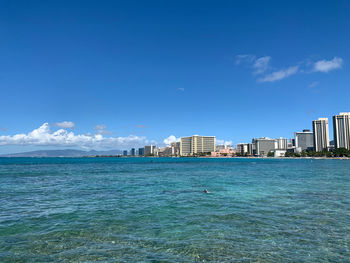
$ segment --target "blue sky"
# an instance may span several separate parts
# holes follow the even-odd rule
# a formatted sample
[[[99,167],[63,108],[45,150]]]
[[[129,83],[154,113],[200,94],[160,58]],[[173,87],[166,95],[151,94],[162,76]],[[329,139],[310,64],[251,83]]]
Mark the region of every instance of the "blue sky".
[[[350,73],[349,69],[350,25],[350,2],[345,0],[332,1],[2,1],[0,12],[0,85],[1,89],[0,118],[0,153],[53,148],[127,148],[153,142],[161,145],[170,134],[178,137],[196,134],[214,135],[219,139],[235,143],[251,141],[252,137],[293,137],[294,132],[311,127],[311,121],[320,117],[330,117],[342,111],[350,111]],[[330,118],[330,130],[332,138],[332,127]]]

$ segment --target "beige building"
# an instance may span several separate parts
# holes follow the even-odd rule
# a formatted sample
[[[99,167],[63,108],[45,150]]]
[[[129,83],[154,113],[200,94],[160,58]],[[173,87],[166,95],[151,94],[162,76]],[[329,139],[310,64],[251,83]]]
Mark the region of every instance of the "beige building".
[[[182,156],[195,155],[193,154],[204,153],[215,152],[215,136],[205,136],[193,135],[195,136],[188,137],[184,137],[180,138],[180,155]]]
[[[312,123],[313,127],[314,141],[314,145],[315,151],[321,151],[325,149],[329,149],[329,135],[328,118],[319,118],[318,120],[314,120]]]
[[[349,150],[350,150],[350,112],[343,112],[338,115],[334,116],[333,117],[333,118],[334,140],[335,148],[345,148]]]

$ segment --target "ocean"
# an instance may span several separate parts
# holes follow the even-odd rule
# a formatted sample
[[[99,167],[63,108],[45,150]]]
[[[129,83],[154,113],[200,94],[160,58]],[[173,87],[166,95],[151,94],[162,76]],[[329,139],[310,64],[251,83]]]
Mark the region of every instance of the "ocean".
[[[350,160],[283,159],[205,158],[0,158],[0,262],[350,262]],[[210,193],[203,193],[206,188]]]

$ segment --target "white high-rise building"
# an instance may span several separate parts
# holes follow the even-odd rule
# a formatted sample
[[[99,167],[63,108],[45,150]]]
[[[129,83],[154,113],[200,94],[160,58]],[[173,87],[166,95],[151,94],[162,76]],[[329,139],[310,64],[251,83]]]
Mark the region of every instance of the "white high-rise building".
[[[274,148],[281,150],[286,150],[288,147],[288,140],[285,138],[279,137],[281,138],[276,139],[276,147]]]
[[[333,116],[333,120],[334,140],[334,144],[335,148],[345,148],[349,150],[350,150],[350,112],[342,112],[338,115]]]
[[[317,120],[312,121],[314,140],[314,147],[315,151],[321,151],[325,149],[328,149],[330,145],[329,144],[329,135],[328,118],[320,118]]]
[[[188,137],[184,137],[180,138],[180,155],[182,156],[191,155],[199,153],[215,152],[215,136],[205,136],[193,135],[195,136]]]

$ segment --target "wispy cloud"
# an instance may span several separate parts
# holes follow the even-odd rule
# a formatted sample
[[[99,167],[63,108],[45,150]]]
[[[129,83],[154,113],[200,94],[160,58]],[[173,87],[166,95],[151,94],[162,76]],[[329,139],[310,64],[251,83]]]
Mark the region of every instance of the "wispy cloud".
[[[178,88],[177,90],[184,92],[186,90],[183,88]]]
[[[256,57],[255,55],[247,54],[236,55],[236,65],[243,65],[243,64],[247,65],[252,68],[253,68],[255,74],[260,74],[264,72],[268,69],[271,58],[270,56]]]
[[[236,56],[236,60],[235,61],[237,65],[244,63],[248,63],[248,64],[252,63],[256,60],[256,56],[255,55],[247,54],[241,54]]]
[[[260,82],[272,82],[276,81],[281,80],[297,73],[298,71],[298,66],[293,66],[288,68],[273,72],[258,80]]]
[[[328,72],[333,70],[342,68],[343,63],[343,59],[338,57],[335,57],[331,60],[321,60],[314,63],[314,70],[315,72],[319,72],[328,73]]]
[[[53,126],[63,128],[70,128],[70,129],[75,127],[75,124],[73,122],[69,121],[64,121],[62,122],[58,122],[53,124]]]
[[[146,128],[146,126],[142,124],[138,124],[137,126],[136,124],[136,128],[140,129],[145,128]]]
[[[261,75],[257,78],[257,82],[272,82],[284,79],[290,76],[297,74],[307,74],[316,72],[320,72],[327,73],[333,70],[342,68],[343,62],[343,58],[335,57],[331,60],[321,60],[313,62],[308,59],[304,60],[286,68],[278,69],[274,68],[270,66],[271,57],[269,56],[258,57],[254,55],[248,54],[236,55],[236,65],[247,65],[251,68],[254,75]]]
[[[0,131],[7,131],[8,129],[9,128],[0,127]]]
[[[255,70],[254,74],[261,74],[265,72],[268,68],[271,57],[269,56],[266,56],[256,59],[253,65],[253,67]]]
[[[4,135],[0,137],[0,145],[19,145],[23,146],[27,145],[42,146],[50,146],[73,147],[77,147],[85,149],[112,149],[129,147],[133,146],[142,145],[146,137],[140,137],[132,135],[125,137],[106,137],[101,134],[90,135],[82,134],[75,134],[64,129],[60,129],[56,131],[52,132],[48,123],[45,123],[41,126],[26,134]]]
[[[313,81],[315,82],[310,83],[308,87],[311,88],[313,88],[317,86],[318,85],[318,81]]]
[[[113,134],[113,132],[107,130],[107,126],[103,124],[99,124],[101,125],[97,125],[94,127],[94,131],[95,130],[97,134],[101,134],[106,135]]]

